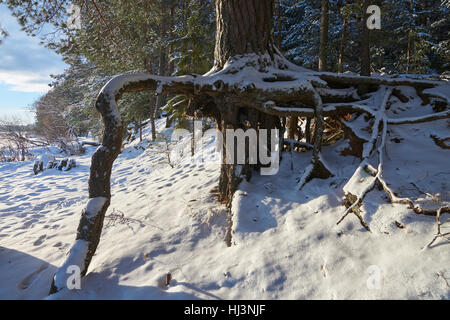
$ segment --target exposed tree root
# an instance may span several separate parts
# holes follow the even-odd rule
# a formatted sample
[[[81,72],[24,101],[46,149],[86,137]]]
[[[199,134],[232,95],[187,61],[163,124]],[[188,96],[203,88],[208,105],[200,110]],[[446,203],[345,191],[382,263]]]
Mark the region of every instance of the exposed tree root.
[[[427,116],[395,120],[387,118],[385,114],[387,102],[393,90],[388,88],[378,113],[375,116],[375,120],[372,129],[372,134],[370,139],[363,150],[362,161],[360,165],[352,177],[344,188],[344,193],[346,193],[347,205],[348,206],[344,213],[337,223],[340,224],[348,215],[351,212],[355,213],[365,228],[369,230],[368,226],[361,217],[359,213],[359,208],[366,194],[372,190],[377,185],[381,186],[390,198],[391,203],[406,204],[417,214],[431,215],[435,215],[436,211],[416,206],[412,200],[407,198],[398,198],[383,179],[383,151],[385,144],[387,133],[387,128],[388,124],[401,124],[422,122],[429,121],[436,119],[435,117]],[[368,164],[368,160],[372,153],[378,139],[380,124],[382,127],[381,142],[377,149],[379,165],[377,170]],[[359,190],[358,195],[353,195],[350,189],[346,191],[347,186],[351,189],[352,182],[356,181],[360,182],[365,179],[370,179],[368,184],[361,190]],[[441,207],[437,212],[450,212],[449,207]],[[369,177],[364,178],[364,171]]]
[[[428,88],[432,88],[439,85],[439,81],[427,80],[405,79],[394,78],[370,77],[355,75],[339,74],[331,73],[325,72],[327,73],[318,73],[319,77],[327,82],[331,85],[335,84],[348,85],[358,85],[362,84],[369,85],[376,85],[399,86],[409,86],[421,90]]]
[[[385,144],[387,133],[387,121],[385,113],[387,102],[392,92],[392,89],[387,88],[382,102],[374,122],[372,129],[372,134],[369,142],[365,145],[363,150],[362,161],[352,177],[344,188],[347,199],[353,202],[345,211],[342,217],[338,220],[337,225],[341,223],[346,218],[350,212],[353,212],[359,219],[362,225],[370,232],[370,229],[359,213],[359,210],[355,210],[356,206],[360,205],[366,194],[374,188],[377,182],[381,182],[383,159],[383,151]],[[382,125],[381,142],[377,149],[379,163],[377,171],[367,162],[375,146],[378,139],[380,125]],[[360,184],[364,179],[369,182],[360,190],[352,190],[354,185]],[[354,192],[358,194],[353,194]]]
[[[333,175],[326,165],[322,158],[321,154],[321,150],[323,138],[324,124],[323,109],[323,105],[322,100],[318,92],[315,92],[315,122],[314,139],[313,154],[312,158],[311,163],[306,169],[298,184],[298,189],[301,190],[305,184],[315,178],[323,179],[327,179]]]
[[[441,226],[440,219],[441,209],[438,209],[436,213],[437,231],[437,233],[433,239],[427,246],[427,248],[431,248],[432,244],[439,238],[448,237],[450,237],[450,232],[449,232],[442,234],[441,231]],[[446,239],[449,241],[450,241],[450,239]]]
[[[447,287],[450,289],[450,285],[448,280],[450,279],[446,277],[441,273],[437,273],[437,276],[442,278],[445,282]]]
[[[431,137],[437,146],[438,146],[443,149],[450,149],[450,137],[445,138],[441,139],[435,136],[436,135],[431,135]]]

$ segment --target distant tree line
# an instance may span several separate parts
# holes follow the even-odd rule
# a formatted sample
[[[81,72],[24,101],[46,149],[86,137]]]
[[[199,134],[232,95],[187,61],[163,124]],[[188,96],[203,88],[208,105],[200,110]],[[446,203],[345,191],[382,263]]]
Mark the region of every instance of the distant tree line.
[[[321,45],[320,28],[326,27],[326,46],[323,53],[327,61],[327,71],[338,72],[360,72],[364,52],[367,48],[369,72],[382,72],[390,74],[425,74],[442,73],[450,70],[450,0],[283,0],[277,0],[280,7],[276,21],[279,25],[276,30],[280,46],[288,58],[298,64],[314,69],[319,67]],[[365,12],[368,5],[378,5],[381,11],[381,30],[374,29],[364,33],[364,26],[367,16]]]

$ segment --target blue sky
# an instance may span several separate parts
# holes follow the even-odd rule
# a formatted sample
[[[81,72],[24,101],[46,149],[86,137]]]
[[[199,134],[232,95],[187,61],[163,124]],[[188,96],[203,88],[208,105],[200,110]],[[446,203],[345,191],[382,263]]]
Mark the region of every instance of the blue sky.
[[[10,12],[4,5],[0,5],[0,23],[7,31],[9,35],[0,46],[0,118],[19,117],[27,122],[33,122],[34,117],[33,113],[29,111],[31,104],[38,98],[49,90],[48,84],[52,81],[50,74],[61,74],[67,66],[57,54],[39,44],[39,38],[27,36],[26,33],[20,30],[20,26]]]

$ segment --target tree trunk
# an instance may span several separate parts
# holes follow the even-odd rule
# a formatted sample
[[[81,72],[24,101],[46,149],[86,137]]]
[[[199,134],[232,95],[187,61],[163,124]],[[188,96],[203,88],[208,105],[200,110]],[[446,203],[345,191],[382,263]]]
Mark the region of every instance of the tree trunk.
[[[308,143],[312,143],[312,132],[311,134],[312,119],[311,117],[307,117],[305,131],[305,141]]]
[[[241,54],[253,53],[262,54],[268,53],[272,58],[274,52],[273,35],[272,37],[273,20],[274,0],[216,0],[216,34],[215,57],[215,68],[222,69],[228,59],[231,57]]]
[[[273,26],[274,0],[216,0],[216,22],[215,71],[221,70],[229,58],[237,55],[254,53],[262,55],[267,54],[273,59],[275,51],[272,32]],[[230,207],[233,194],[242,178],[250,179],[252,167],[247,163],[243,165],[231,164],[226,162],[227,154],[233,150],[227,150],[226,143],[223,143],[223,158],[219,183],[219,199]],[[240,121],[240,110],[247,110],[230,101],[225,97],[220,97],[215,99],[218,112],[216,118],[217,127],[222,133],[225,142],[227,129],[235,130],[240,128],[246,129]],[[258,130],[263,128],[268,129],[280,128],[280,118],[257,112],[253,115],[245,114],[251,124],[251,128]]]
[[[367,26],[367,22],[368,18],[367,9],[369,5],[369,0],[364,0],[363,5],[363,9],[362,16],[360,42],[361,40],[361,56],[360,63],[361,67],[360,74],[363,76],[370,76],[370,49],[369,34],[369,30]]]
[[[153,94],[150,94],[149,100],[150,110],[150,119],[151,129],[152,141],[155,141],[156,139],[156,125],[155,121],[156,109],[156,105],[155,98]]]
[[[149,107],[150,121],[151,127],[152,141],[155,141],[156,139],[155,117],[155,98],[153,93],[152,92],[149,96]],[[146,65],[146,69],[148,73],[153,73],[153,66],[151,57],[150,56],[147,60]]]
[[[168,69],[168,57],[167,48],[162,44],[159,49],[159,70],[158,74],[161,76],[166,76]],[[167,23],[166,19],[167,9],[166,5],[163,0],[162,5],[162,14],[163,18],[161,24],[160,35],[161,39],[161,43],[164,43],[164,39],[167,33]],[[156,106],[155,113],[154,117],[156,118],[160,116],[161,109],[164,105],[166,101],[166,94],[159,94],[156,99]]]
[[[347,21],[347,16],[346,14],[343,21],[342,34],[340,48],[339,52],[338,63],[338,71],[339,73],[343,73],[343,69],[344,61],[343,63],[344,57],[345,47],[346,41]],[[348,0],[346,0],[345,6],[347,9],[348,5]]]
[[[175,5],[173,2],[170,7],[170,17],[169,38],[171,42],[174,38],[173,34],[175,29],[175,17],[174,19],[175,11]],[[168,65],[168,75],[172,76],[174,74],[175,70],[175,66],[173,61],[170,60],[173,58],[174,49],[172,44],[171,43],[169,48]],[[172,115],[169,113],[167,113],[166,122],[165,128],[170,128],[172,124]]]
[[[297,134],[298,136],[298,117],[287,117],[286,125],[287,133],[287,138],[292,140],[295,139],[295,135]]]
[[[139,115],[139,134],[140,142],[144,141],[143,140],[142,133],[142,117],[143,116]]]
[[[328,45],[328,38],[329,16],[328,12],[329,10],[329,0],[322,0],[321,14],[320,35],[320,44],[319,63],[318,67],[319,71],[327,71],[328,65],[327,67]]]
[[[102,146],[97,149],[92,158],[91,163],[89,182],[89,201],[86,207],[82,212],[80,221],[77,229],[76,242],[72,247],[66,260],[56,273],[53,279],[50,290],[50,294],[55,293],[63,288],[67,286],[67,271],[69,267],[74,265],[79,267],[83,277],[86,274],[91,260],[99,243],[105,215],[110,203],[111,195],[111,190],[110,181],[113,163],[121,151],[123,126],[114,113],[111,113],[109,98],[102,93],[98,96],[95,107],[102,114],[105,128],[103,137]]]
[[[408,31],[408,42],[407,51],[406,68],[405,73],[408,74],[409,74],[410,69],[411,53],[412,48],[411,41],[412,43],[411,35],[412,31],[410,28]]]
[[[406,70],[405,74],[409,74],[410,70],[411,61],[412,51],[412,28],[410,25],[410,27],[408,30],[408,40],[407,53]],[[410,4],[410,15],[413,16],[414,12],[414,6],[413,8],[414,3],[412,1]]]
[[[282,44],[282,19],[281,15],[282,13],[281,4],[281,0],[277,0],[276,5],[277,3],[277,28],[278,26],[277,35],[277,44],[279,49],[281,50]]]
[[[173,35],[175,28],[175,20],[174,16],[175,12],[175,6],[173,3],[172,6],[170,8],[170,22],[169,37],[172,42],[174,36]],[[169,59],[170,61],[168,64],[168,74],[172,76],[175,70],[174,62],[173,61]],[[169,58],[171,58],[173,54],[174,51],[173,44],[170,44],[169,51]]]

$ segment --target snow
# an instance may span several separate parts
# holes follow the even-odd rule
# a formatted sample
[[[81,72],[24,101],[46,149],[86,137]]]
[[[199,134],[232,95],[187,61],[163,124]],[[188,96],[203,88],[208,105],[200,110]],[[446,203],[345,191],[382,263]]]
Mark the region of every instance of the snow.
[[[438,97],[440,97],[447,101],[447,103],[449,103],[450,105],[450,84],[445,84],[447,85],[442,85],[432,88],[424,90],[424,93],[428,94],[432,94]]]
[[[255,66],[259,65],[259,61],[272,61],[268,53],[267,53],[263,55],[251,54],[241,55],[237,57],[230,58],[218,73],[213,69],[202,77],[195,78],[195,85],[202,86],[208,85],[213,86],[217,81],[221,81],[230,87],[242,91],[248,89],[250,84],[254,88],[262,90],[268,93],[274,93],[282,91],[287,93],[291,93],[305,91],[313,91],[311,83],[326,85],[326,83],[316,76],[313,71],[295,65],[280,56],[276,56],[275,60],[275,64],[283,64],[289,69],[281,70],[269,64],[264,70],[259,70]],[[266,80],[268,79],[274,79],[274,81]]]
[[[277,175],[265,177],[255,172],[249,183],[244,179],[234,197],[231,217],[224,205],[218,203],[212,189],[218,185],[220,164],[216,162],[200,162],[203,154],[214,154],[215,146],[211,138],[194,159],[190,158],[190,142],[188,136],[175,144],[177,157],[173,157],[173,168],[167,163],[166,144],[162,139],[157,142],[150,142],[150,128],[146,127],[142,144],[138,139],[127,145],[114,164],[112,175],[112,200],[107,213],[100,243],[86,275],[81,282],[81,290],[64,290],[49,298],[57,299],[450,299],[450,291],[442,277],[450,278],[450,243],[442,238],[427,250],[422,250],[436,234],[436,217],[417,215],[405,205],[388,203],[385,192],[375,189],[367,194],[362,206],[364,217],[373,232],[367,232],[353,215],[349,215],[338,227],[336,223],[344,211],[342,189],[359,165],[359,158],[341,156],[339,152],[349,144],[346,140],[322,148],[323,156],[335,176],[326,180],[314,179],[298,191],[298,179],[311,162],[311,152],[293,153],[293,170],[289,154],[284,154]],[[73,242],[82,210],[87,202],[95,210],[103,204],[103,199],[88,200],[88,185],[90,158],[96,147],[87,146],[88,154],[76,158],[78,166],[70,171],[47,170],[36,176],[31,172],[33,161],[0,164],[0,299],[46,299],[55,270],[67,259],[66,254],[73,244],[76,249],[68,262],[80,266],[87,246],[83,241]],[[403,182],[412,181],[418,188],[447,202],[450,173],[448,169],[449,150],[438,148],[428,136],[432,133],[448,136],[447,120],[439,120],[428,124],[391,126],[388,131],[384,177],[399,196],[417,197],[419,202],[431,201],[431,197],[422,194]],[[171,136],[173,129],[164,129],[165,118],[157,121],[157,131],[163,136]],[[441,214],[442,233],[449,230],[449,214]],[[114,220],[111,214],[123,211],[124,219]],[[231,225],[231,244],[228,248],[225,238]],[[164,285],[166,273],[171,273],[172,279],[169,286]],[[59,284],[68,278],[66,273],[56,278]],[[392,142],[393,137],[404,139],[401,143]],[[396,221],[406,227],[396,227]]]
[[[71,275],[68,272],[70,267],[75,266],[79,268],[80,272],[84,269],[84,262],[88,249],[88,242],[84,240],[76,240],[70,251],[69,256],[62,266],[58,270],[55,275],[55,279],[54,283],[57,288],[63,288],[67,286],[68,277]]]
[[[365,191],[373,186],[376,180],[376,176],[374,176],[367,171],[365,164],[360,165],[355,172],[355,173],[343,188],[344,194],[348,194],[349,193],[355,195],[359,200],[363,197],[366,192]]]
[[[96,217],[96,216],[100,211],[108,199],[104,197],[97,197],[89,200],[89,201],[86,208],[86,216],[90,219],[92,219]]]
[[[43,153],[38,157],[39,161],[42,161],[43,163],[43,167],[46,168],[49,162],[53,161],[54,162],[55,160],[55,156],[48,153]]]

